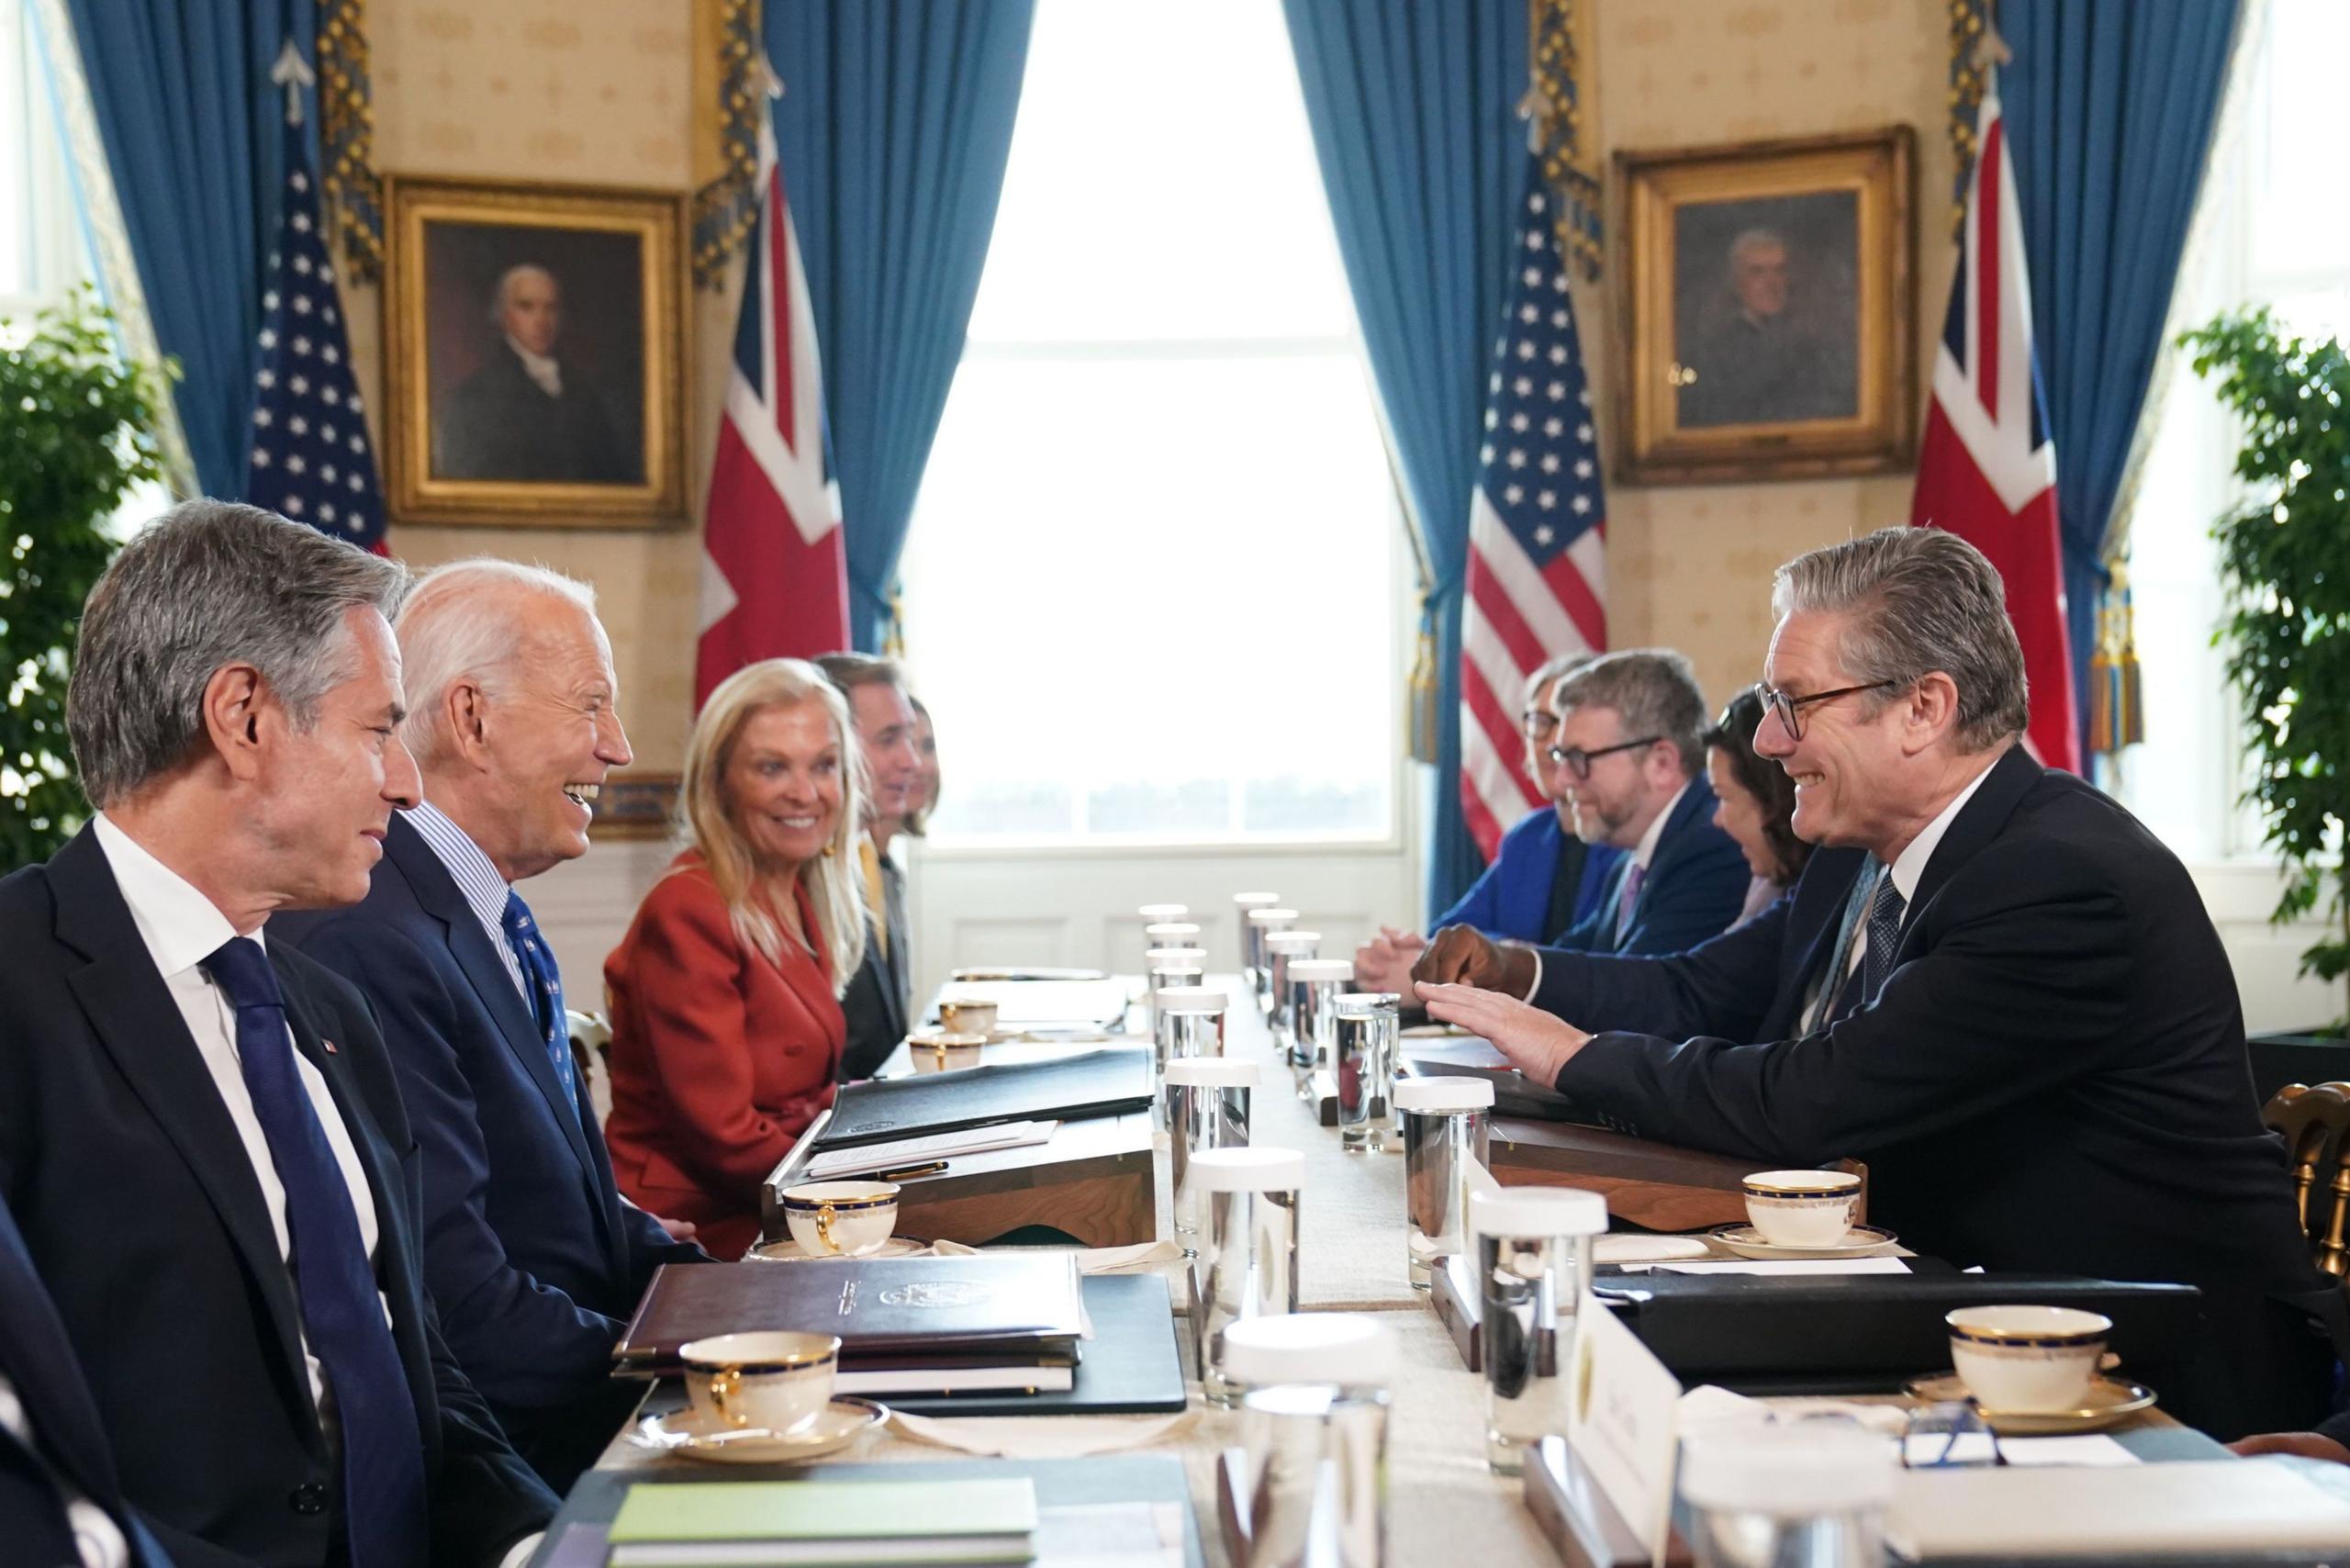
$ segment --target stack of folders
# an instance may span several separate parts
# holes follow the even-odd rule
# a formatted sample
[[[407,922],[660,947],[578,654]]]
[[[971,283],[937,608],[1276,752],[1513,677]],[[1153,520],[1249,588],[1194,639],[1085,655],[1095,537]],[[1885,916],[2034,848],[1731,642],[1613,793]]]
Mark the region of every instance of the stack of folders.
[[[615,1351],[621,1372],[655,1377],[678,1370],[678,1348],[695,1339],[738,1332],[789,1328],[837,1335],[843,1344],[836,1386],[841,1394],[874,1396],[1066,1392],[1072,1387],[1085,1321],[1075,1258],[1065,1253],[852,1260],[810,1264],[741,1263],[665,1266],[658,1272]]]
[[[767,1565],[978,1564],[1028,1563],[1034,1554],[1038,1511],[1030,1480],[1015,1478],[965,1481],[833,1481],[638,1484],[630,1490],[610,1529],[610,1563],[615,1568],[764,1568]]]

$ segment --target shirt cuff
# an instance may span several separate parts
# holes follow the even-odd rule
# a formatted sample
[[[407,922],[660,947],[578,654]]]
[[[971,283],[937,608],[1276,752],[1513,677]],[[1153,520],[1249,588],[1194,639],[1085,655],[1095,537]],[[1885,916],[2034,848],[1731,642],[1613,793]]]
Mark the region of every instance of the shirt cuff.
[[[500,1561],[498,1568],[521,1568],[536,1551],[543,1540],[545,1531],[532,1533],[517,1541]]]
[[[1541,955],[1539,949],[1529,949],[1534,958],[1534,977],[1528,990],[1520,1000],[1530,1004],[1540,989],[1543,973],[1543,968]]]

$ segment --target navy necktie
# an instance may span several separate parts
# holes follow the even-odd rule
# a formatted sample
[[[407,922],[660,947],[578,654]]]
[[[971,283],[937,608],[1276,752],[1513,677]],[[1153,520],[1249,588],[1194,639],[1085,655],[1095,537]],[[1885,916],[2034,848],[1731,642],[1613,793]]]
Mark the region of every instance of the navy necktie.
[[[259,944],[234,937],[205,959],[204,967],[235,1006],[239,1063],[282,1188],[303,1332],[332,1395],[340,1428],[344,1518],[352,1568],[418,1568],[426,1561],[426,1494],[422,1445],[417,1408],[386,1318],[348,1185],[300,1076],[276,978]]]
[[[559,972],[554,955],[520,897],[510,890],[500,922],[509,944],[520,965],[533,1016],[567,1106],[577,1114],[576,1075]]]
[[[1867,943],[1863,963],[1863,986],[1862,1001],[1874,1002],[1889,975],[1906,913],[1906,901],[1897,889],[1889,870],[1885,875],[1873,900],[1867,921]]]

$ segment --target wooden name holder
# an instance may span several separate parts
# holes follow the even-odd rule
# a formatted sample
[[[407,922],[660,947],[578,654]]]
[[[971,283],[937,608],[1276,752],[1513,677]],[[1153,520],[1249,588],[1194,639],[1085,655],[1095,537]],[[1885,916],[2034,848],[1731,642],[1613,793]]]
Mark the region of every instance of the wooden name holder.
[[[945,1172],[900,1181],[898,1235],[980,1246],[1028,1226],[1050,1226],[1091,1248],[1140,1244],[1157,1239],[1153,1135],[1148,1110],[1062,1123],[1046,1144],[948,1157]],[[799,1171],[823,1124],[819,1122],[762,1185],[763,1235],[769,1240],[788,1235],[778,1197],[782,1190],[803,1180]]]
[[[1684,1148],[1580,1125],[1499,1115],[1491,1122],[1488,1168],[1501,1184],[1569,1186],[1602,1193],[1611,1215],[1656,1233],[1688,1232],[1748,1222],[1742,1190],[1744,1178],[1760,1168],[1754,1159]],[[1862,1200],[1854,1223],[1866,1219],[1866,1167],[1848,1159],[1831,1167],[1863,1176]]]
[[[1568,1568],[1630,1568],[1650,1562],[1646,1544],[1575,1462],[1563,1437],[1547,1437],[1527,1455],[1523,1479],[1525,1505]],[[1685,1568],[1694,1562],[1686,1542],[1677,1529],[1671,1534],[1663,1562],[1667,1568]]]

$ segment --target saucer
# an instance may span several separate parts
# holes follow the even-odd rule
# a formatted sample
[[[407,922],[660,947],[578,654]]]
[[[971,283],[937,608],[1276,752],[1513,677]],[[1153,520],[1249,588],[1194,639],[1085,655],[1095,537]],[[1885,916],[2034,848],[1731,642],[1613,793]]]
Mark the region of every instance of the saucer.
[[[781,1262],[812,1260],[843,1260],[840,1254],[810,1254],[801,1249],[796,1240],[786,1238],[751,1248],[744,1255],[744,1259]],[[905,1258],[925,1254],[933,1245],[929,1240],[901,1236],[893,1236],[875,1251],[862,1256],[867,1259]]]
[[[1841,1243],[1827,1247],[1794,1247],[1769,1242],[1752,1225],[1729,1225],[1715,1228],[1709,1235],[1726,1249],[1742,1258],[1763,1260],[1852,1259],[1871,1255],[1897,1240],[1893,1232],[1862,1225],[1849,1229]]]
[[[821,1456],[845,1449],[867,1429],[887,1421],[889,1409],[877,1402],[853,1397],[834,1398],[806,1430],[785,1437],[760,1429],[722,1428],[690,1407],[643,1417],[628,1440],[642,1448],[719,1462],[756,1463],[787,1462]]]
[[[1996,1433],[2004,1436],[2051,1435],[2095,1431],[2111,1425],[2129,1415],[2152,1407],[2158,1397],[2149,1387],[2125,1379],[2099,1376],[2092,1381],[2078,1408],[2054,1412],[2003,1412],[1977,1405],[1978,1413]],[[1916,1377],[1904,1383],[1904,1391],[1916,1398],[1934,1403],[1967,1401],[1969,1396],[1964,1383],[1953,1373]]]

